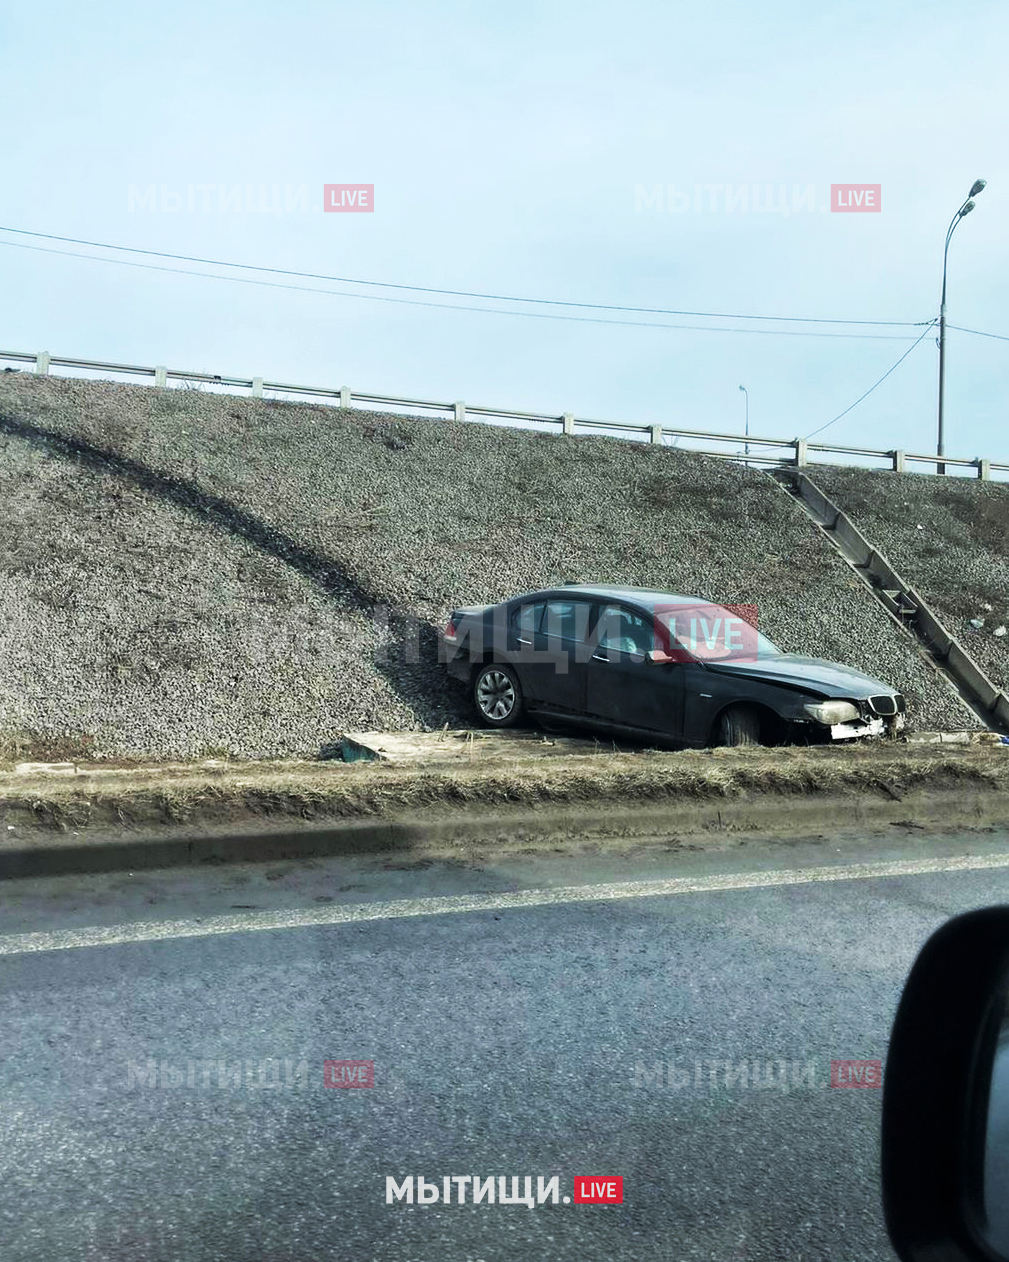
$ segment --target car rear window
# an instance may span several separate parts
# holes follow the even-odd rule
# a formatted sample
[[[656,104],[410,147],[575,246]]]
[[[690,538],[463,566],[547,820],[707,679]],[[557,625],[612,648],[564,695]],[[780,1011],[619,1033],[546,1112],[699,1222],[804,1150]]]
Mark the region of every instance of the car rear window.
[[[545,606],[545,602],[540,602],[523,605],[513,612],[512,617],[513,626],[524,636],[530,637],[540,629],[541,619]]]

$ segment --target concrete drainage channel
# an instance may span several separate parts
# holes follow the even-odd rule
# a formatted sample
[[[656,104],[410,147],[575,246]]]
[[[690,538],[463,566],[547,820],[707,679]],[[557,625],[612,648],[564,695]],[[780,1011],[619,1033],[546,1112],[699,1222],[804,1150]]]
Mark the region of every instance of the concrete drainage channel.
[[[803,473],[793,467],[771,470],[768,475],[787,493],[791,494],[895,621],[911,636],[960,697],[989,729],[1002,734],[1009,733],[1009,696],[997,688],[938,618],[917,591],[900,576],[889,562],[858,530],[847,516]]]

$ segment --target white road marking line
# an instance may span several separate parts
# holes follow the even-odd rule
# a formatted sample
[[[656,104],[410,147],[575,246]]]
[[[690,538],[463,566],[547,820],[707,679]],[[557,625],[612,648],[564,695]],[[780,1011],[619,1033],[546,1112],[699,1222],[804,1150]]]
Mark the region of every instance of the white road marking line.
[[[272,930],[339,925],[390,919],[629,899],[787,886],[803,884],[1009,868],[1009,853],[986,856],[968,856],[885,862],[872,862],[698,877],[619,882],[480,895],[459,895],[207,917],[200,919],[132,923],[120,925],[0,936],[0,956]]]

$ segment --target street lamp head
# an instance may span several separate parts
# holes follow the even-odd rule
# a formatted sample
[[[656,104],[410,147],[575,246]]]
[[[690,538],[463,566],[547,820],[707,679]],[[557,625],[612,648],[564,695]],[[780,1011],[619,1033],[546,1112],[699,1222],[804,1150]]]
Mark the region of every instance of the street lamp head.
[[[972,200],[968,200],[959,212],[959,216],[962,217],[971,212],[975,207],[975,202]]]
[[[972,198],[978,195],[986,186],[986,181],[982,179],[977,179],[971,187],[968,197]]]
[[[739,386],[739,390],[744,392],[745,393],[746,392],[746,388],[744,385],[740,384]]]

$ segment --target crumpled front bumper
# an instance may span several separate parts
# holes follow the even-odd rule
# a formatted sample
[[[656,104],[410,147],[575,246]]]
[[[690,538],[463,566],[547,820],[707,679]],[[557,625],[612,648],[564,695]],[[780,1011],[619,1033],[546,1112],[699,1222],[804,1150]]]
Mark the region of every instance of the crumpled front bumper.
[[[903,730],[905,723],[905,713],[898,713],[887,718],[877,717],[866,720],[859,720],[830,726],[829,731],[831,740],[842,740],[892,735]]]

